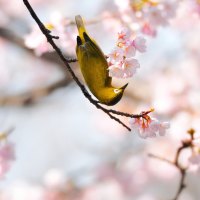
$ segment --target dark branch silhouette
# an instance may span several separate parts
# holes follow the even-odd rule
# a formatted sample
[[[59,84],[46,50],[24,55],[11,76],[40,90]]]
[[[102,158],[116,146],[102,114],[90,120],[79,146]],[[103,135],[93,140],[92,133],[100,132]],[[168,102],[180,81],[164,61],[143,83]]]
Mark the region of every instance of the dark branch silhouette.
[[[187,140],[183,140],[182,143],[182,145],[177,149],[174,160],[172,161],[153,154],[147,154],[151,157],[165,162],[175,167],[179,171],[181,178],[180,176],[180,180],[177,192],[172,200],[178,200],[180,196],[180,195],[185,187],[186,187],[185,182],[186,173],[188,168],[188,165],[187,167],[181,166],[183,165],[179,162],[180,156],[183,150],[187,149],[185,148],[191,148],[191,150],[194,146],[193,143],[194,137],[194,133],[195,133],[194,129],[190,129],[189,131],[188,129],[188,134],[189,134],[191,138]]]

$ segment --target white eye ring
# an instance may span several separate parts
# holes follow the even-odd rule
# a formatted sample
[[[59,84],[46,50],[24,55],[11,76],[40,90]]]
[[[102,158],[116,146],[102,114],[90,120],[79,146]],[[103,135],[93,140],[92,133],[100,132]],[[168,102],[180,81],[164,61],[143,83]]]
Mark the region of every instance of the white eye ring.
[[[114,93],[118,94],[120,91],[119,89],[114,89]]]

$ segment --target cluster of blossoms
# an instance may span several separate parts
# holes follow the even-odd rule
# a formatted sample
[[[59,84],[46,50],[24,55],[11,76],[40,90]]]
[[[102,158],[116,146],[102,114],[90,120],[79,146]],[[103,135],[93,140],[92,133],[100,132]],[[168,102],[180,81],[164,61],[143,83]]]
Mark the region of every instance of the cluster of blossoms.
[[[57,40],[57,42],[59,46],[63,51],[69,53],[69,54],[73,54],[75,53],[74,48],[75,50],[75,42],[76,34],[75,27],[71,25],[71,20],[63,17],[56,13],[54,14],[53,14],[49,22],[45,24],[46,28],[50,31],[51,31],[51,35],[58,36],[59,36],[59,40]],[[26,46],[31,49],[34,49],[36,55],[40,56],[45,53],[54,51],[52,47],[47,41],[46,37],[41,33],[41,31],[37,25],[35,25],[32,29],[31,33],[25,36],[25,41],[24,41]]]
[[[12,143],[8,141],[7,142],[8,133],[0,133],[0,177],[3,178],[4,176],[10,168],[11,163],[15,160],[15,156],[14,147],[13,143]]]
[[[122,2],[119,0],[115,0],[115,2],[121,14],[121,17],[124,22],[128,24],[131,24],[130,27],[143,33],[152,36],[156,36],[157,28],[160,26],[165,26],[169,24],[169,20],[175,17],[178,5],[177,1],[173,0],[168,1],[168,0],[157,1],[151,0],[127,0],[123,1],[123,5],[122,7]]]
[[[143,138],[146,138],[151,137],[149,138],[156,137],[158,133],[160,136],[164,136],[166,132],[166,128],[167,130],[170,126],[169,122],[161,122],[157,119],[155,118],[151,118],[148,114],[143,115],[143,117],[137,118],[131,118],[129,122],[131,126],[134,130],[138,132],[139,136]],[[151,111],[153,111],[152,109]]]
[[[137,68],[141,67],[138,61],[138,60],[134,58],[136,51],[138,51],[142,53],[146,51],[146,40],[142,37],[135,37],[134,41],[130,39],[131,34],[130,33],[130,32],[127,28],[123,28],[121,32],[118,33],[118,39],[115,47],[108,56],[109,70],[109,76],[119,78],[128,78],[133,76],[136,72]]]

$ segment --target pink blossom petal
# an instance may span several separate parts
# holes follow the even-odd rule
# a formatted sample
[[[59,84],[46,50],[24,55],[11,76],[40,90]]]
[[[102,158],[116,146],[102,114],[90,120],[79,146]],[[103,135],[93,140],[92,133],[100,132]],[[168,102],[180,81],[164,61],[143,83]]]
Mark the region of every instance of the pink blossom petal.
[[[138,38],[137,36],[133,42],[134,45],[137,50],[142,53],[146,51],[146,41],[143,37],[139,36]]]
[[[133,76],[136,72],[137,68],[141,67],[140,66],[137,60],[133,58],[128,58],[123,61],[124,62],[119,62],[114,64],[109,67],[109,76],[119,78],[129,78]]]
[[[3,144],[0,148],[0,162],[3,160],[13,160],[15,159],[14,150],[14,144],[13,144],[9,142],[5,144]]]
[[[117,62],[114,64],[110,65],[109,70],[109,76],[111,77],[122,78],[123,76],[123,72],[122,68],[121,64],[122,66],[121,62]]]
[[[31,33],[25,36],[24,41],[25,44],[28,48],[36,50],[35,51],[36,55],[40,56],[44,53],[46,52],[50,52],[54,50],[53,49],[49,43],[48,43],[46,38],[41,32],[38,27],[33,27],[33,29]]]
[[[14,146],[12,143],[6,142],[8,143],[2,144],[1,143],[0,150],[0,177],[3,177],[5,174],[10,168],[10,166],[11,162],[15,159]]]
[[[126,47],[125,48],[124,54],[125,53],[124,55],[127,57],[131,57],[135,56],[136,50],[136,48],[132,45],[130,45]]]
[[[126,39],[130,38],[131,34],[129,29],[125,27],[124,26],[120,32],[118,32],[118,40],[128,40]]]
[[[142,27],[141,32],[152,37],[155,37],[157,33],[155,27],[154,27],[151,25],[147,23],[145,23]]]
[[[194,165],[200,165],[200,154],[192,154],[189,158],[189,162]]]
[[[147,20],[148,18],[149,23],[156,27],[157,26],[162,25],[160,26],[164,26],[168,25],[168,20],[164,15],[163,9],[159,9],[158,7],[149,7],[148,12],[147,10],[144,14],[146,18]]]
[[[131,126],[133,130],[137,131],[140,137],[145,139],[146,138],[151,137],[149,138],[155,137],[159,134],[160,136],[164,136],[166,131],[169,127],[169,123],[167,122],[160,122],[158,119],[154,118],[150,118],[150,120],[148,121],[143,120],[145,119],[140,118],[138,119],[131,119],[129,120],[130,126]]]
[[[118,47],[117,46],[114,50],[113,49],[109,55],[108,53],[109,58],[109,62],[113,63],[121,61],[123,58],[124,53],[123,49],[122,49]]]

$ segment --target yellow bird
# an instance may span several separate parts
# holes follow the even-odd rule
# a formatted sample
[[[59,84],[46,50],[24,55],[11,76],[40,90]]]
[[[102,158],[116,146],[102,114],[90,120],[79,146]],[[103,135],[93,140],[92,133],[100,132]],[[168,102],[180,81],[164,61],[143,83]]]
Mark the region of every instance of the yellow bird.
[[[77,41],[76,52],[81,71],[88,87],[94,96],[98,99],[100,103],[107,105],[114,105],[119,102],[124,92],[124,91],[128,84],[126,84],[122,87],[120,88],[116,88],[111,85],[112,78],[110,76],[109,78],[108,69],[108,64],[104,54],[100,48],[94,40],[89,37],[85,29],[83,21],[80,15],[79,15],[75,17],[75,19],[79,34],[79,36],[77,36]]]

